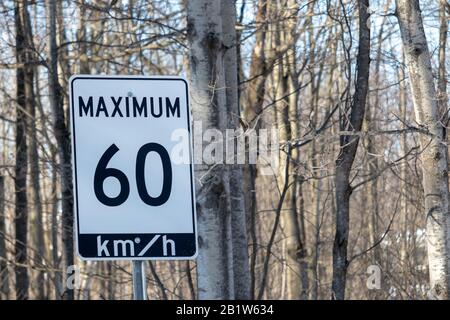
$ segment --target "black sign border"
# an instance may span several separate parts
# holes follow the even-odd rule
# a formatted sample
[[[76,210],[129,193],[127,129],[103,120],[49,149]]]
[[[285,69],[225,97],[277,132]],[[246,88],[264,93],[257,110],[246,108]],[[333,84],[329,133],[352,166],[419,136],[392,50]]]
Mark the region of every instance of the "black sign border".
[[[76,211],[74,215],[76,219],[76,242],[75,246],[79,257],[83,260],[103,261],[120,260],[191,260],[196,258],[198,253],[198,242],[196,226],[196,214],[193,171],[192,139],[191,130],[190,108],[188,87],[188,83],[184,78],[180,77],[160,76],[162,77],[146,76],[137,77],[133,76],[105,76],[73,75],[70,80],[71,124],[72,130],[71,134],[73,159],[73,173],[74,190],[76,193],[74,211]],[[77,178],[76,145],[75,122],[75,111],[73,83],[77,80],[84,80],[82,79],[99,80],[115,80],[168,81],[182,81],[185,85],[186,102],[187,124],[189,137],[190,175],[192,221],[195,251],[193,255],[189,256],[165,256],[125,257],[86,257],[81,254],[79,244],[80,231],[79,224],[78,184]],[[177,233],[163,233],[160,235],[177,235]],[[94,234],[97,235],[109,235],[107,234]],[[132,234],[138,236],[143,234]]]

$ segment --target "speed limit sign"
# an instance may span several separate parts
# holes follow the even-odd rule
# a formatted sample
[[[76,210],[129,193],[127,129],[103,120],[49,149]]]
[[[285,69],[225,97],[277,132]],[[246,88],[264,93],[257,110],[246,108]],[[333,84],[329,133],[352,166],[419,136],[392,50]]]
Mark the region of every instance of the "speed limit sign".
[[[78,254],[82,259],[97,260],[112,260],[189,259],[195,257],[197,250],[195,200],[193,180],[191,129],[187,82],[181,77],[107,76],[76,75],[70,78],[70,100],[73,156],[75,216]]]

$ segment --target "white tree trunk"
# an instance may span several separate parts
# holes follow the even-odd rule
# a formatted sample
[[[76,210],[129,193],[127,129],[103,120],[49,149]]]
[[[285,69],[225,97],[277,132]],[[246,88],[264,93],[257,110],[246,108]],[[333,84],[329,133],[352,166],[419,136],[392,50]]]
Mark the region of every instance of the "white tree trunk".
[[[231,228],[233,256],[233,273],[234,295],[234,299],[250,299],[250,277],[248,255],[248,244],[246,230],[246,219],[243,186],[243,176],[242,167],[236,163],[235,151],[231,159],[233,163],[229,165],[230,183],[229,191],[231,214]],[[240,113],[239,109],[238,88],[236,34],[235,28],[236,24],[236,10],[234,1],[222,1],[222,23],[224,39],[223,39],[226,49],[224,57],[224,67],[226,83],[226,102],[228,126],[229,129],[237,129],[239,126],[239,117]],[[235,141],[234,137],[225,137],[231,140],[226,142],[234,145]]]
[[[450,278],[449,259],[450,239],[449,235],[450,227],[449,204],[448,170],[446,156],[447,149],[444,143],[443,128],[438,110],[437,96],[434,84],[429,50],[428,49],[418,0],[397,0],[397,13],[410,80],[415,112],[416,121],[430,134],[421,134],[421,145],[424,151],[421,153],[426,217],[426,226],[430,282],[430,297],[437,299],[449,299]]]
[[[230,265],[231,247],[231,233],[230,200],[227,194],[229,187],[229,173],[223,165],[210,165],[202,164],[196,166],[197,211],[198,218],[199,252],[197,263],[198,283],[198,299],[232,299],[232,269]],[[223,129],[227,126],[226,107],[225,78],[223,63],[224,48],[223,43],[221,8],[220,0],[192,0],[187,2],[188,36],[190,47],[190,63],[191,105],[195,121],[201,121],[203,130],[208,129]],[[202,152],[202,150],[194,150],[194,152]]]

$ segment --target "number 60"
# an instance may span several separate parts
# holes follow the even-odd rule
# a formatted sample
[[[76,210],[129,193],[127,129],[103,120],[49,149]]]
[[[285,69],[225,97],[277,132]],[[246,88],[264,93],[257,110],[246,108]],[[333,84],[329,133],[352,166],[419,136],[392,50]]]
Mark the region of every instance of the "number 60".
[[[137,188],[139,196],[144,203],[151,206],[162,206],[169,198],[171,193],[172,183],[172,169],[169,155],[166,149],[161,145],[157,143],[147,143],[140,148],[137,154],[135,171]],[[114,143],[103,153],[97,165],[94,176],[94,189],[97,199],[103,204],[107,206],[119,206],[127,200],[130,192],[130,187],[127,175],[118,169],[106,167],[110,160],[119,149]],[[149,195],[145,183],[145,162],[147,154],[151,152],[157,152],[161,159],[163,167],[163,184],[161,192],[159,196],[153,197]],[[103,186],[104,180],[109,177],[116,178],[120,184],[120,193],[115,197],[110,197],[105,194]]]

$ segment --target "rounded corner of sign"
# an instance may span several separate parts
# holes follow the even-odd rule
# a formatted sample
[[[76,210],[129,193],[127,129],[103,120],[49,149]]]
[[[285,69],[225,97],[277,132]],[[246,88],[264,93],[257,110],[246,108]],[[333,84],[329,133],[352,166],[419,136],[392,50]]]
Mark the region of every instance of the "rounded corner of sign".
[[[81,75],[75,74],[77,75],[73,75],[69,78],[69,82],[71,86],[73,85],[76,80],[80,79]]]
[[[87,257],[82,256],[78,251],[77,256],[79,259],[79,260],[84,261],[93,260]]]
[[[178,76],[178,80],[183,82],[185,85],[187,89],[189,85],[187,80],[186,78],[182,76]]]
[[[91,258],[83,256],[77,247],[77,256],[80,260],[85,261],[92,260]]]
[[[198,249],[196,248],[194,253],[192,253],[194,254],[190,256],[185,258],[188,260],[196,260],[198,256]]]

